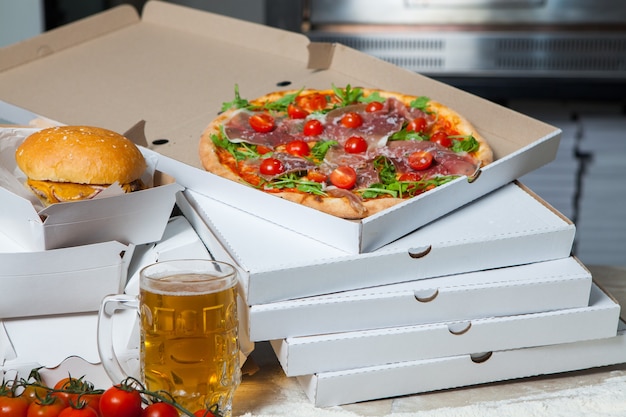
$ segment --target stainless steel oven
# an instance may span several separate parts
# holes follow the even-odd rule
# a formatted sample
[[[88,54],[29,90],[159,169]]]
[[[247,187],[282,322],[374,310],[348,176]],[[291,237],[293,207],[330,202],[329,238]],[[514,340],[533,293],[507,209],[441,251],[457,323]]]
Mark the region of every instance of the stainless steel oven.
[[[411,70],[440,79],[494,99],[529,96],[543,98],[599,98],[624,99],[626,91],[626,3],[622,0],[266,0],[266,20],[268,24],[304,33],[313,41],[339,42]]]

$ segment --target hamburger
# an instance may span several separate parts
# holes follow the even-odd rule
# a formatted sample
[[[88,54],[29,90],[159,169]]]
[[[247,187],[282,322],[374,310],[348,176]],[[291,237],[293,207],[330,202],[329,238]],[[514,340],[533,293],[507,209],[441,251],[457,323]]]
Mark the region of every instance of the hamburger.
[[[47,205],[54,203],[90,199],[114,183],[118,183],[126,193],[146,188],[140,178],[147,167],[145,159],[135,144],[122,135],[106,129],[88,126],[60,126],[41,130],[27,137],[16,151],[16,163],[28,178],[26,183],[34,193]]]

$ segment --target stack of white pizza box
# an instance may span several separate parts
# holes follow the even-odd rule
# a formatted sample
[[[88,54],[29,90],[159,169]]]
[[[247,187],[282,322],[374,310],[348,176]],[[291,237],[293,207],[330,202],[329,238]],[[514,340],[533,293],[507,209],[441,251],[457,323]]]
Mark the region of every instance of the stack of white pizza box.
[[[236,263],[242,274],[248,309],[249,337],[253,342],[270,341],[286,376],[296,377],[316,406],[328,406],[619,363],[626,361],[626,336],[619,322],[620,308],[613,298],[593,283],[591,274],[579,260],[570,255],[575,235],[575,225],[518,182],[512,182],[461,208],[370,253],[350,254],[187,189],[177,202],[214,257]]]

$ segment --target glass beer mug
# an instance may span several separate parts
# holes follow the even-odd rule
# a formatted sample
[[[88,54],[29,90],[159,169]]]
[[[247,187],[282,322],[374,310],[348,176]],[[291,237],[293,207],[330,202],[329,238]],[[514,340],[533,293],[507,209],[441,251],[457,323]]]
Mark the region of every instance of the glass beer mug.
[[[104,297],[100,311],[98,329],[98,347],[103,367],[115,384],[123,381],[127,376],[116,356],[112,340],[113,316],[118,309],[138,309],[140,320],[140,354],[141,380],[149,391],[165,390],[170,393],[178,403],[192,412],[217,406],[222,415],[227,417],[231,415],[233,394],[240,382],[237,303],[237,273],[234,267],[226,263],[210,260],[172,260],[153,264],[141,269],[139,279],[139,298],[123,294]]]

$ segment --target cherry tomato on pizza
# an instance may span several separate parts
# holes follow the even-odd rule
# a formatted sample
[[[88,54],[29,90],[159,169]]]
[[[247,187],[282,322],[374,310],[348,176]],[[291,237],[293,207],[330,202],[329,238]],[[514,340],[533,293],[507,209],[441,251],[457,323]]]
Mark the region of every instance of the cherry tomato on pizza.
[[[408,160],[409,166],[413,169],[417,171],[424,170],[428,168],[432,165],[433,161],[433,156],[431,152],[425,151],[415,151],[409,155]]]
[[[309,112],[304,109],[296,104],[290,103],[287,108],[287,113],[290,119],[303,119],[307,117],[309,113]]]
[[[319,120],[315,119],[311,119],[306,122],[303,127],[303,132],[305,136],[316,136],[322,133],[324,129],[323,125]]]
[[[417,172],[412,171],[410,172],[403,173],[399,176],[398,181],[412,182],[416,182],[421,180],[423,175]]]
[[[291,155],[304,157],[310,154],[310,150],[309,146],[307,142],[302,140],[292,140],[285,145],[285,149],[287,153],[291,154]]]
[[[344,145],[344,150],[348,153],[356,154],[357,153],[364,153],[368,148],[368,143],[363,137],[359,136],[350,136],[346,141]]]
[[[195,417],[213,417],[216,415],[212,412],[213,411],[201,409],[203,410],[198,410],[193,413]]]
[[[349,128],[356,128],[362,125],[363,123],[363,119],[361,115],[355,112],[348,112],[342,116],[340,120],[340,122],[344,127]]]
[[[324,183],[327,179],[327,175],[319,171],[315,170],[309,170],[307,173],[307,178],[308,180],[320,183]]]
[[[312,94],[300,95],[296,98],[296,104],[305,111],[312,112],[323,110],[327,106],[328,102],[327,96],[323,94],[317,93]]]
[[[424,132],[427,126],[427,122],[425,118],[421,117],[418,117],[411,120],[406,127],[406,130],[410,132],[418,132],[416,133]]]
[[[256,131],[260,133],[267,133],[272,131],[275,127],[275,121],[273,117],[267,113],[255,113],[254,115],[250,116],[249,121],[250,126]]]
[[[270,157],[262,160],[259,169],[260,173],[266,175],[278,175],[284,172],[285,170],[283,163],[278,159]]]
[[[448,148],[452,145],[452,141],[447,134],[443,131],[437,131],[431,135],[430,140],[432,142],[438,143],[440,145],[446,148]]]
[[[352,167],[348,166],[339,166],[330,173],[329,179],[332,184],[337,187],[343,189],[350,189],[354,187],[356,183],[357,179],[357,173]]]
[[[384,105],[382,102],[375,101],[371,101],[373,102],[368,103],[365,108],[366,112],[371,113],[379,111],[383,109]]]
[[[179,417],[179,413],[177,408],[170,404],[162,402],[157,402],[149,405],[145,408],[143,410],[141,417]]]

